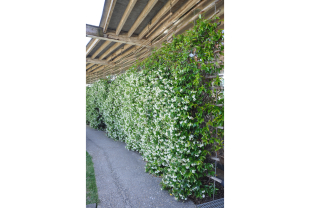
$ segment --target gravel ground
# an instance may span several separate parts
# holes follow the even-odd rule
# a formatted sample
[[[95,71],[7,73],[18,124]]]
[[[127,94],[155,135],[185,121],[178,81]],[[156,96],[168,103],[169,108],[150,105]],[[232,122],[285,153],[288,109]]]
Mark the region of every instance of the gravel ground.
[[[142,158],[138,153],[125,149],[126,144],[122,142],[111,140],[113,139],[108,138],[104,132],[95,130],[87,126],[86,129],[86,148],[89,154],[92,156],[93,160],[100,203],[98,204],[97,208],[105,208],[109,207],[114,208],[132,208],[141,207],[172,208],[176,207],[180,208],[185,207],[196,207],[192,201],[188,200],[184,202],[175,200],[174,197],[169,195],[168,191],[162,190],[160,184],[161,178],[152,176],[144,171],[145,163]]]

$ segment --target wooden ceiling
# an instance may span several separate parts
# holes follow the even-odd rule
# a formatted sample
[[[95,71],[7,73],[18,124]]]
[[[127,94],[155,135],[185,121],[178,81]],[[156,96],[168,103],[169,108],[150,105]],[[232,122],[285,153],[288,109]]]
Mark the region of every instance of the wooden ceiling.
[[[189,29],[194,25],[194,21],[198,18],[199,14],[202,14],[203,18],[210,18],[216,14],[222,19],[224,18],[224,0],[105,0],[102,16],[99,26],[86,25],[86,36],[92,38],[86,47],[86,78],[87,84],[92,83],[101,78],[105,78],[109,75],[116,75],[122,73],[138,60],[142,60],[148,56],[155,47],[159,48],[166,41],[171,41],[173,35],[180,34]],[[221,24],[221,28],[225,27]]]

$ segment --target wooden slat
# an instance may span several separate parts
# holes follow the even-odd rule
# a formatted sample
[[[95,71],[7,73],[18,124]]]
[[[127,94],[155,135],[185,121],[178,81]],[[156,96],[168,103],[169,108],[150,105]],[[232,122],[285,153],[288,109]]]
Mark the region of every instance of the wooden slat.
[[[146,58],[149,54],[149,53],[142,56],[137,59],[133,60],[132,62],[128,62],[125,66],[119,68],[114,71],[110,71],[112,74],[112,72],[114,73],[122,71],[123,69],[130,68],[137,60],[141,61]]]
[[[91,74],[89,73],[100,65],[94,64],[92,66],[86,69],[87,74]]]
[[[218,178],[211,176],[210,178],[218,182],[218,183],[222,183],[222,180]]]
[[[220,90],[225,88],[222,86],[215,86],[208,88],[213,90],[214,89],[220,89]]]
[[[102,65],[106,65],[109,63],[105,60],[101,60],[97,59],[86,58],[86,63],[92,63]]]
[[[211,157],[211,159],[216,161],[220,161],[220,159],[215,157]]]
[[[110,41],[105,41],[99,48],[100,49],[96,49],[98,50],[90,57],[93,59],[103,50],[112,42]]]
[[[137,48],[136,46],[128,50],[120,56],[117,57],[113,60],[116,61],[117,61],[128,55],[138,49]]]
[[[147,53],[147,50],[142,50],[144,51],[139,52],[139,54],[135,54],[138,56],[136,58],[135,55],[132,56],[126,59],[122,62],[112,66],[111,67],[107,69],[106,74],[111,73],[112,71],[115,67],[115,65],[117,69],[113,72],[117,72],[120,71],[125,68],[128,67],[129,67],[138,60],[140,60],[145,58],[151,53]]]
[[[120,60],[122,58],[135,50],[135,46],[134,48],[130,49],[124,53],[123,52],[119,58],[118,56],[116,60],[113,60],[113,62],[116,61]],[[106,54],[102,54],[105,56],[112,51],[116,48],[118,47],[116,46],[113,47],[115,48],[112,48],[113,46],[106,52],[104,53],[108,53]],[[109,61],[114,57],[113,54],[109,56],[110,57],[105,60]],[[93,71],[98,71],[103,69],[105,67],[103,66],[101,67],[96,69]],[[122,52],[119,50],[117,50],[115,55],[118,55]],[[123,50],[127,49],[129,47],[127,46],[131,46],[131,45],[125,45]],[[112,62],[111,62],[109,63],[108,61],[108,64],[112,64]]]
[[[171,18],[170,20],[169,18],[169,22],[170,22],[172,18],[172,20],[176,20],[185,13],[196,4],[201,0],[194,0],[194,3],[193,1],[189,1],[188,3],[184,5],[185,9],[183,8],[181,8],[181,11],[177,11]],[[135,47],[127,51],[125,52],[127,53],[121,54],[123,55],[118,57],[113,61],[117,61],[134,51],[137,50],[137,47]],[[142,44],[146,44],[150,42],[150,40],[146,41]],[[151,39],[155,37],[150,37],[152,38],[148,38]],[[170,26],[168,25],[166,24],[166,26]]]
[[[186,3],[186,4],[173,14],[171,18],[152,34],[149,39],[153,40],[156,37],[163,32],[171,25],[176,21],[188,11],[201,0],[191,0]]]
[[[114,50],[122,44],[120,43],[116,43],[103,54],[99,57],[99,60],[102,60],[104,58]]]
[[[210,11],[214,8],[215,4],[215,3],[221,5],[220,3],[224,2],[222,1],[224,0],[217,0],[213,1],[203,1],[198,4],[191,9],[191,11],[186,14],[180,19],[175,22],[172,27],[169,27],[169,30],[167,34],[161,37],[161,39],[154,43],[151,44],[155,45],[164,40],[171,40],[174,33],[175,34],[176,34],[186,27],[188,27],[194,20],[198,18],[199,14],[206,13],[204,12]],[[211,18],[213,14],[209,14],[208,18]],[[213,52],[216,53],[220,51],[218,51]],[[198,13],[197,11],[198,9]]]
[[[149,44],[151,41],[163,32],[169,28],[170,31],[170,27],[173,23],[173,28],[177,25],[178,32],[181,24],[182,29],[185,22],[181,21],[185,19],[182,16],[191,9],[196,11],[197,16],[198,14],[196,10],[200,13],[201,10],[207,11],[203,8],[215,2],[213,1],[203,1],[200,3],[198,3],[202,0],[190,0],[182,7],[177,11],[169,18],[167,22],[161,21],[164,23],[163,24],[159,29],[155,30],[160,24],[156,24],[160,22],[157,22],[157,23],[153,25],[154,30],[154,34],[151,34],[148,40],[142,42],[141,46],[136,46],[128,50],[124,53],[120,53],[121,50],[116,51],[113,55],[114,56],[109,56],[107,60],[111,61],[113,57],[117,56],[113,61],[115,63],[123,58],[127,59],[131,59],[125,56],[127,56],[131,53],[137,50],[141,50],[143,47],[143,45]],[[103,68],[106,73],[108,73],[112,71],[114,66],[109,66],[109,65],[105,67],[104,66],[96,68],[96,69],[92,71],[98,71],[102,70]],[[120,70],[125,67],[120,67],[120,68],[114,71],[113,73]],[[188,16],[187,13],[184,17],[187,16],[191,19],[192,19],[192,15]],[[168,34],[164,37],[168,37],[171,33],[169,30],[169,34]],[[139,37],[140,39],[140,37],[144,38],[142,37],[140,32]],[[193,14],[194,11],[189,12]],[[180,21],[180,17],[182,17],[182,18]],[[140,14],[139,18],[142,15]],[[120,33],[122,33],[121,31],[120,29]],[[132,35],[134,31],[133,31],[131,35]],[[111,63],[108,64],[112,64],[112,62]]]
[[[102,27],[105,33],[108,28],[109,23],[114,10],[115,5],[117,0],[105,0],[104,8],[103,11],[102,18],[100,22],[100,25],[98,26]]]
[[[97,68],[98,69],[100,67],[107,67],[103,65],[94,65],[94,66],[89,69],[88,68],[87,74],[90,75],[94,75],[94,70],[95,72]]]
[[[204,78],[210,78],[223,77],[223,75],[215,75],[211,76],[207,76]]]
[[[167,19],[171,17],[172,13],[169,13],[166,17],[161,20],[155,27],[152,27],[154,28],[150,30],[145,37],[147,38],[147,37],[151,35],[153,31],[157,29],[157,27],[159,27],[162,23],[167,21]]]
[[[135,22],[131,28],[128,32],[128,37],[132,37],[131,36],[137,28],[149,13],[151,10],[155,5],[158,1],[159,0],[149,0],[149,2],[148,3],[139,16],[136,20]]]
[[[169,10],[170,12],[170,7],[172,7],[180,0],[168,0],[168,1],[164,6],[156,15],[151,21],[149,25],[144,28],[140,33],[139,35],[139,39],[142,39],[148,31],[150,31],[158,22]],[[162,20],[161,22],[163,22]]]
[[[118,35],[118,36],[112,33],[109,33],[103,32],[103,29],[104,28],[91,25],[86,24],[86,37],[90,37],[114,42],[118,42],[123,43],[135,45],[142,45],[143,43],[143,41],[139,40],[138,37],[128,37],[125,35]]]
[[[126,50],[132,46],[132,45],[127,44],[123,46],[123,47],[112,54],[108,56],[107,61],[110,61],[113,57],[117,57],[118,55],[122,55],[124,52]]]
[[[93,75],[94,72],[99,71],[105,68],[105,67],[109,67],[107,66],[104,65],[100,66],[91,71],[92,70],[88,70],[86,74],[88,75],[86,76],[90,76]]]
[[[86,47],[86,52],[89,48],[93,43],[96,39],[91,39],[88,43]]]
[[[101,66],[97,68],[92,72],[92,73],[105,69],[107,69],[111,66]]]
[[[98,39],[92,39],[91,41],[93,42],[89,43],[89,46],[87,46],[86,51],[86,56],[90,53],[93,48],[98,44],[100,40]]]
[[[215,6],[216,5],[220,4],[224,0],[216,0],[205,7],[199,12],[191,18],[185,22],[180,25],[174,32],[174,34],[176,34],[184,28],[189,24],[195,20],[198,19],[199,15],[208,11],[209,10],[213,9]],[[219,16],[223,14],[224,12],[224,5],[221,6],[222,10],[220,9],[216,12]],[[215,15],[213,14],[209,16],[208,19],[210,19]],[[167,38],[169,39],[172,35],[171,36]]]
[[[129,2],[125,11],[119,24],[116,30],[116,35],[119,35],[120,32],[123,27],[123,26],[125,23],[135,4],[138,1],[136,0],[130,0],[130,2]]]
[[[94,63],[90,63],[86,68],[86,70],[90,69],[93,65],[96,65]]]
[[[110,72],[110,70],[116,66],[117,67],[119,67],[125,64],[126,63],[127,63],[126,66],[129,64],[129,65],[133,63],[137,60],[141,58],[141,57],[145,57],[149,54],[142,54],[144,53],[148,50],[146,49],[143,50],[138,53],[139,54],[133,55],[121,61],[120,63],[115,64],[114,65],[111,61],[107,67],[109,68],[105,68],[104,66],[96,68],[96,69],[92,71],[92,73],[95,72],[99,71],[103,69],[107,70],[106,71],[106,72]]]

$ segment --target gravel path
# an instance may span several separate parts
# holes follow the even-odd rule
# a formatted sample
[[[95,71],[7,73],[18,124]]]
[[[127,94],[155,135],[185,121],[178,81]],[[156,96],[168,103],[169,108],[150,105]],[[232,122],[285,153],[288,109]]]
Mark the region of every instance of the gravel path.
[[[160,184],[161,178],[153,176],[145,172],[145,163],[142,158],[138,153],[125,149],[126,143],[115,141],[106,136],[105,132],[95,130],[87,126],[86,129],[86,149],[93,159],[94,166],[98,191],[98,195],[100,202],[96,208],[105,208],[109,207],[114,208],[136,208],[141,207],[172,208],[176,207],[180,208],[185,207],[196,207],[192,201],[187,200],[186,202],[176,201],[173,196],[169,195],[168,191],[162,190]]]

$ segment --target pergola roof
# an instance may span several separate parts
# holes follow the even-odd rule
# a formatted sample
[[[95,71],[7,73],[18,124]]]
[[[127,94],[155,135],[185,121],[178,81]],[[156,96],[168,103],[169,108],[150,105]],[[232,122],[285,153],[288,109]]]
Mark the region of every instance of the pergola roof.
[[[151,52],[154,47],[160,47],[164,41],[170,41],[173,34],[180,34],[193,26],[193,20],[197,19],[199,14],[204,13],[204,18],[211,18],[215,13],[223,19],[224,17],[224,0],[105,0],[104,8],[99,26],[86,25],[86,37],[92,37],[86,47],[86,67],[87,83],[91,83],[100,78],[104,78],[109,75],[114,75],[122,73],[128,69],[137,60],[141,60],[147,57]]]

